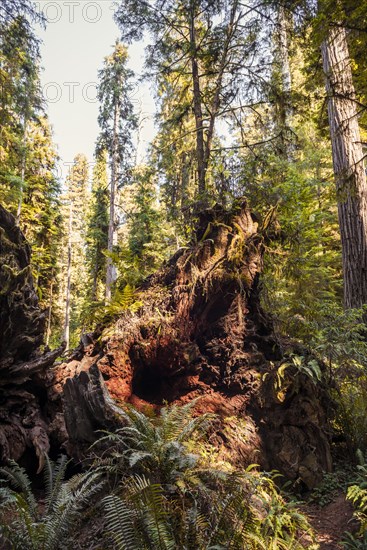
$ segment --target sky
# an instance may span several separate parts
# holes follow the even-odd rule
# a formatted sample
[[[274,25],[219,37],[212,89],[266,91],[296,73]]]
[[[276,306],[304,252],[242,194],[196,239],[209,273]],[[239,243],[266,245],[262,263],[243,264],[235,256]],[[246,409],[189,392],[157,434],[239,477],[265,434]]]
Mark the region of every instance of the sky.
[[[116,39],[121,37],[113,18],[113,2],[109,0],[90,1],[86,0],[60,0],[56,1],[43,0],[35,2],[48,20],[46,30],[38,29],[37,33],[43,42],[41,49],[43,71],[41,77],[43,93],[48,105],[47,110],[50,122],[54,131],[54,139],[60,156],[59,175],[64,178],[76,153],[85,153],[92,165],[95,142],[98,134],[98,102],[96,98],[96,84],[98,80],[98,70],[102,67],[104,57],[110,54]],[[138,160],[143,160],[147,145],[154,136],[152,83],[141,83],[134,88],[133,99],[136,110],[144,121],[141,126]],[[142,71],[144,52],[144,44],[135,44],[129,48],[130,56],[129,65],[139,77]]]

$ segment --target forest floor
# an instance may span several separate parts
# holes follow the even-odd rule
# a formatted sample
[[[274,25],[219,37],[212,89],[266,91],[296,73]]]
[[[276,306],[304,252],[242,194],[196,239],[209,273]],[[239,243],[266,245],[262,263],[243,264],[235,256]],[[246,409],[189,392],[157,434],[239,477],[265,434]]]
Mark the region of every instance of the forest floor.
[[[307,517],[316,535],[316,541],[319,545],[319,550],[346,550],[340,543],[345,531],[354,532],[357,528],[357,524],[352,518],[353,508],[350,502],[346,501],[345,496],[345,492],[338,492],[330,503],[325,506],[321,506],[318,504],[305,503],[297,506]],[[94,517],[92,523],[87,520],[80,532],[79,536],[74,542],[74,550],[102,550],[105,546],[99,542],[105,529],[105,525],[101,518]],[[302,542],[307,545],[307,539],[302,538]],[[312,542],[310,538],[309,542],[310,546]]]
[[[320,550],[340,550],[344,549],[340,542],[345,531],[354,532],[357,527],[356,523],[352,518],[353,512],[353,508],[350,502],[346,501],[344,492],[339,492],[331,502],[325,506],[321,506],[317,504],[303,504],[299,507],[304,514],[308,517],[310,523],[316,534],[316,540],[320,546]]]

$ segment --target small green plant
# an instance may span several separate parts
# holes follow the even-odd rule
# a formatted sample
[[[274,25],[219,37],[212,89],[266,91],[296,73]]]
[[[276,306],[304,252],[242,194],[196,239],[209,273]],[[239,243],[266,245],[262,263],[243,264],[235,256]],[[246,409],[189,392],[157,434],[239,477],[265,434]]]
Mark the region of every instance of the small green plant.
[[[46,455],[44,468],[45,490],[44,504],[38,503],[31,489],[31,482],[26,472],[16,462],[11,461],[8,466],[0,469],[0,475],[2,479],[2,485],[0,489],[0,528],[1,538],[15,550],[64,550],[69,536],[79,521],[83,510],[90,505],[92,501],[101,490],[103,485],[98,473],[91,473],[76,475],[66,482],[65,475],[67,464],[66,457],[62,456],[54,464]]]
[[[354,363],[343,369],[341,368],[336,371],[335,376],[336,381],[335,388],[332,394],[336,402],[335,428],[344,434],[348,449],[350,449],[352,457],[359,448],[365,453],[367,450],[367,377],[365,367]]]
[[[331,503],[337,494],[342,490],[346,490],[345,485],[338,475],[337,471],[332,473],[324,473],[323,478],[320,484],[315,488],[313,490],[310,496],[309,500],[313,502],[322,507],[323,507]]]
[[[347,499],[351,501],[355,508],[354,516],[358,521],[360,525],[359,535],[364,536],[367,532],[367,465],[359,466],[361,472],[361,476],[358,484],[355,484],[349,487],[347,493]]]
[[[359,522],[359,529],[357,533],[345,533],[342,543],[346,549],[354,550],[365,549],[367,546],[367,465],[364,454],[359,450],[356,453],[359,464],[357,466],[357,475],[353,484],[347,489],[347,499],[351,501],[355,509],[353,516]]]
[[[278,401],[284,401],[288,388],[292,380],[301,375],[304,375],[311,379],[314,384],[321,382],[322,378],[322,372],[319,363],[314,359],[307,360],[304,356],[293,354],[289,354],[289,360],[280,364],[275,373],[274,384],[274,388]],[[264,381],[266,379],[269,373],[265,373],[263,377]]]
[[[192,413],[196,400],[188,404],[180,407],[179,406],[163,407],[159,416],[150,417],[133,408],[126,408],[123,414],[127,425],[114,432],[106,432],[94,446],[107,446],[106,460],[96,460],[102,470],[106,468],[109,473],[113,472],[119,476],[134,473],[147,476],[155,482],[175,484],[179,482],[184,473],[193,472],[198,463],[198,457],[188,451],[187,444],[196,434],[205,432],[215,415],[205,414],[193,417]]]
[[[238,473],[226,476],[218,486],[206,489],[206,496],[198,490],[172,497],[161,484],[152,484],[145,477],[135,476],[124,483],[120,495],[109,495],[103,502],[106,511],[107,527],[117,550],[142,550],[149,549],[166,550],[182,548],[189,550],[211,550],[224,549],[241,550],[248,548],[254,550],[298,550],[317,547],[308,542],[306,547],[301,542],[302,533],[309,532],[309,526],[304,516],[291,504],[286,504],[276,490],[272,481],[262,476],[258,476],[248,470],[242,476]]]
[[[346,550],[366,550],[367,546],[367,532],[360,538],[355,536],[355,535],[348,532],[346,532],[343,537],[341,543]]]

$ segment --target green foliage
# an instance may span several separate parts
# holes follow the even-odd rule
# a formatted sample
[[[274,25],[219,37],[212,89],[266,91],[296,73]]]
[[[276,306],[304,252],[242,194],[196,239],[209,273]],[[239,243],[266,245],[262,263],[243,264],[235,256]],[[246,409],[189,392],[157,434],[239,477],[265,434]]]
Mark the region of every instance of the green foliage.
[[[89,277],[88,284],[89,291],[86,297],[87,302],[100,301],[104,296],[106,272],[106,257],[104,252],[107,248],[108,240],[108,213],[109,197],[108,186],[107,163],[107,154],[104,150],[96,156],[96,162],[93,172],[91,198],[88,213],[88,228],[86,237],[88,272]]]
[[[41,308],[51,307],[53,298],[60,290],[57,278],[60,268],[59,262],[60,252],[60,245],[62,230],[60,200],[60,184],[55,174],[56,164],[58,158],[53,142],[52,132],[47,118],[40,117],[35,124],[29,122],[28,137],[29,152],[28,150],[25,172],[26,185],[22,191],[22,207],[20,219],[20,225],[26,237],[32,248],[32,254],[31,258],[34,281],[39,292]],[[61,320],[54,310],[53,326]]]
[[[55,464],[46,457],[44,470],[45,488],[42,500],[38,503],[31,489],[31,483],[23,468],[14,463],[0,470],[3,481],[0,491],[1,537],[15,550],[58,550],[72,548],[82,516],[107,491],[106,477],[114,491],[101,500],[104,519],[104,537],[106,542],[118,550],[170,549],[207,550],[250,548],[254,550],[299,550],[316,547],[311,544],[304,545],[301,540],[306,533],[311,534],[308,523],[292,502],[285,502],[279,493],[272,478],[256,471],[252,466],[241,472],[231,469],[224,470],[206,463],[202,456],[191,453],[189,447],[204,437],[215,418],[212,414],[193,416],[195,402],[181,407],[164,407],[160,416],[146,415],[129,407],[123,414],[127,425],[116,433],[107,433],[94,445],[93,449],[105,449],[102,458],[95,458],[88,471],[64,481],[67,462],[63,456]],[[91,520],[85,517],[86,525]]]
[[[217,500],[212,502],[213,508],[212,513],[205,516],[198,506],[190,506],[188,502],[182,510],[178,510],[178,502],[173,506],[165,496],[162,487],[156,484],[149,484],[145,478],[135,477],[128,484],[123,498],[110,496],[105,501],[108,524],[111,530],[118,549],[135,549],[156,548],[162,550],[181,548],[213,550],[217,548],[226,548],[241,549],[250,544],[253,549],[266,549],[261,537],[256,532],[256,522],[253,512],[249,509],[247,495],[237,490],[233,494],[223,495],[222,501]]]
[[[331,301],[323,303],[317,305],[317,315],[310,319],[304,323],[304,332],[307,337],[309,348],[313,350],[328,364],[333,364],[346,369],[355,365],[367,366],[367,344],[365,338],[366,326],[362,320],[366,310],[351,309],[345,310],[339,305]]]
[[[164,218],[164,214],[158,205],[157,184],[156,177],[153,169],[146,166],[140,166],[135,169],[134,175],[136,190],[133,196],[133,207],[129,221],[128,249],[133,261],[137,260],[137,266],[142,276],[145,276],[151,273],[160,266],[172,250],[172,235]]]
[[[82,511],[92,503],[103,487],[98,474],[92,472],[73,476],[69,481],[64,481],[67,462],[65,457],[60,457],[55,464],[46,455],[44,472],[45,482],[45,496],[44,505],[38,504],[36,498],[31,489],[31,483],[24,469],[12,461],[9,466],[0,469],[3,482],[0,491],[0,504],[1,516],[0,525],[2,538],[15,550],[60,550],[66,547],[67,539],[80,520]]]
[[[175,406],[162,408],[159,416],[152,418],[133,408],[127,408],[123,413],[126,426],[113,433],[107,433],[97,444],[108,443],[109,455],[112,451],[112,462],[108,458],[107,465],[109,470],[120,474],[130,472],[147,475],[155,481],[160,483],[179,484],[183,482],[182,477],[190,472],[194,472],[198,462],[198,457],[187,450],[186,444],[198,433],[204,433],[214,415],[205,414],[193,418],[191,413],[196,401],[194,401],[181,407]]]
[[[348,487],[353,479],[355,479],[355,466],[347,457],[343,457],[344,460],[335,464],[333,472],[325,472],[319,485],[313,489],[307,500],[321,507],[323,507],[331,503],[341,492],[346,493]]]
[[[127,409],[123,414],[126,425],[115,433],[106,433],[94,448],[105,448],[104,458],[96,460],[96,467],[107,473],[112,481],[121,480],[116,495],[109,495],[104,501],[108,529],[118,549],[179,548],[206,550],[224,548],[243,549],[243,548],[284,550],[304,548],[300,539],[302,531],[310,531],[307,522],[292,503],[286,503],[279,494],[272,479],[253,471],[253,466],[240,473],[230,468],[223,469],[206,461],[203,454],[193,454],[192,447],[199,449],[199,444],[216,418],[209,414],[193,416],[194,403],[182,406],[163,407],[159,416],[146,415],[132,408]]]
[[[290,385],[292,385],[292,391],[296,392],[298,391],[299,375],[305,375],[316,385],[322,381],[322,372],[319,363],[313,358],[306,358],[306,357],[294,354],[290,354],[289,359],[281,363],[279,367],[277,367],[274,378],[274,391],[275,389],[277,399],[282,402],[285,399],[287,391]],[[263,380],[269,377],[269,373],[264,373]]]
[[[98,325],[101,326],[105,326],[109,324],[120,316],[128,311],[133,312],[137,311],[142,305],[142,303],[139,299],[139,295],[135,288],[131,286],[127,283],[122,290],[116,289],[112,297],[111,301],[106,304],[104,301],[95,301],[90,303],[83,313],[84,319],[84,328],[93,328]]]
[[[352,534],[348,532],[346,533],[345,533],[341,542],[341,543],[343,547],[344,548],[348,550],[365,550],[367,546],[367,533],[363,533],[365,534],[361,536],[363,537],[357,537],[353,534]]]
[[[173,253],[177,246],[171,225],[167,221],[164,209],[159,200],[158,181],[153,168],[145,165],[136,166],[131,175],[131,183],[121,190],[120,199],[124,206],[124,214],[125,222],[119,232],[119,240],[113,251],[105,253],[112,261],[117,271],[118,276],[115,286],[116,290],[121,290],[127,285],[138,288],[145,278],[160,268],[163,263]]]
[[[360,365],[353,365],[346,370],[342,369],[337,369],[335,375],[336,388],[332,392],[337,404],[336,415],[336,429],[344,434],[350,454],[353,456],[357,449],[361,449],[365,453],[367,449],[367,438],[366,434],[367,426],[367,379],[365,367]]]
[[[310,378],[314,384],[321,382],[322,377],[322,373],[319,363],[314,359],[309,359],[306,363],[306,357],[294,354],[290,354],[290,360],[283,362],[277,371],[277,378],[279,387],[281,386],[281,382],[285,377],[285,371],[290,368],[295,372],[295,376],[303,374]]]
[[[98,100],[100,105],[98,121],[101,131],[97,141],[97,154],[106,150],[110,158],[111,165],[118,162],[113,170],[117,170],[117,178],[122,186],[124,177],[127,173],[122,173],[122,169],[130,165],[131,158],[131,131],[136,128],[136,117],[133,111],[133,105],[131,99],[133,72],[127,68],[128,51],[124,45],[116,41],[113,53],[105,58],[103,67],[99,72]],[[118,117],[118,128],[113,127]]]
[[[363,321],[365,310],[344,310],[338,305],[332,302],[317,305],[318,315],[303,324],[304,332],[307,336],[307,345],[329,368],[328,376],[329,390],[336,404],[334,428],[339,432],[344,433],[352,458],[358,448],[365,452],[367,448],[366,432],[367,428],[367,380],[366,375],[367,359],[366,326]]]
[[[40,61],[39,42],[27,16],[35,20],[41,21],[33,4],[25,0],[16,0],[11,7],[7,1],[0,8],[0,85],[1,89],[0,108],[0,200],[4,207],[17,216],[20,226],[32,248],[31,262],[35,285],[40,299],[40,304],[43,309],[51,307],[52,295],[58,293],[57,276],[60,236],[60,226],[59,183],[55,174],[57,155],[52,139],[52,131],[44,111],[40,80]],[[52,315],[52,324],[60,321],[59,315]]]
[[[150,484],[142,477],[135,476],[124,487],[124,498],[110,495],[104,499],[108,527],[111,531],[117,550],[138,550],[148,548],[156,548],[160,550],[167,550],[176,548],[172,535],[167,524],[167,515],[162,488],[157,484]]]
[[[45,18],[43,14],[39,11],[39,7],[33,1],[29,0],[3,0],[0,7],[0,24],[8,23],[13,20],[21,16],[26,16],[28,20],[39,23],[44,24]]]
[[[357,457],[360,463],[357,466],[358,475],[355,483],[348,488],[347,495],[347,499],[351,501],[355,509],[354,516],[359,522],[359,532],[355,535],[347,533],[344,540],[344,547],[357,550],[357,549],[362,548],[367,539],[367,465],[363,453],[359,450]]]
[[[89,200],[89,170],[87,157],[80,152],[75,157],[66,179],[66,192],[63,196],[63,234],[61,262],[61,274],[62,284],[60,293],[63,301],[63,336],[65,338],[68,324],[69,330],[69,339],[68,346],[72,348],[79,342],[82,325],[82,314],[87,292],[87,264],[86,257],[87,215]]]

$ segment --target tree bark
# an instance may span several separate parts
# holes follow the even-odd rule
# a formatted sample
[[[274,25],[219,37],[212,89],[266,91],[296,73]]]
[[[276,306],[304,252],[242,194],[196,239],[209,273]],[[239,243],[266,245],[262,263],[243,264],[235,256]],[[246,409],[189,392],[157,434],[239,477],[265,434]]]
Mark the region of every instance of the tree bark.
[[[195,19],[194,8],[192,8],[190,22],[190,38],[191,60],[193,91],[194,112],[196,131],[196,153],[197,161],[198,189],[199,195],[203,196],[205,194],[206,186],[205,152],[203,117],[199,69],[197,57],[196,31],[195,26]]]
[[[39,308],[30,267],[30,249],[22,233],[17,226],[16,218],[0,206],[0,396],[0,462],[10,459],[19,460],[31,447],[35,450],[41,468],[45,454],[50,448],[48,433],[48,419],[45,405],[47,392],[46,374],[48,369],[62,352],[62,348],[43,354],[38,351],[42,343],[45,325],[45,314]]]
[[[46,335],[46,339],[45,343],[47,347],[49,344],[50,339],[51,335],[52,314],[53,302],[53,291],[54,277],[54,273],[53,269],[51,273],[50,294],[48,312],[47,320]]]
[[[326,87],[333,162],[338,204],[338,211],[342,248],[344,287],[344,302],[346,308],[359,308],[367,303],[367,186],[363,152],[358,121],[358,114],[355,89],[354,89],[346,31],[343,27],[333,27],[321,47],[324,73],[326,78]]]
[[[115,200],[118,172],[118,131],[120,115],[118,102],[115,103],[114,110],[113,141],[113,148],[111,168],[110,200],[109,217],[107,250],[109,254],[107,257],[106,274],[106,290],[105,295],[106,303],[110,302],[112,285],[114,281],[114,267],[111,255],[113,251],[115,223]]]
[[[276,57],[279,65],[280,79],[280,88],[277,102],[278,118],[278,129],[281,141],[281,155],[290,162],[292,158],[294,150],[294,145],[290,142],[289,135],[290,121],[292,114],[291,96],[290,98],[292,82],[289,59],[289,32],[291,23],[283,5],[279,5],[278,10],[276,40],[277,47],[276,50]]]
[[[67,275],[66,297],[65,308],[65,312],[64,331],[63,338],[66,343],[66,350],[70,349],[69,348],[70,334],[70,315],[71,283],[72,261],[72,231],[73,209],[72,200],[70,197],[69,215],[68,238],[68,252]]]
[[[69,435],[68,444],[69,452],[79,459],[82,459],[86,448],[96,441],[96,431],[107,430],[114,430],[123,426],[121,411],[111,398],[106,387],[102,376],[96,365],[92,365],[88,372],[83,371],[74,378],[68,378],[64,386],[63,399],[63,408],[66,428]]]
[[[26,161],[26,151],[27,143],[26,145],[27,137],[27,121],[28,120],[24,119],[23,130],[22,148],[23,148],[22,154],[21,165],[21,181],[20,194],[18,202],[16,218],[16,222],[19,227],[21,215],[23,202],[24,186],[25,177]]]

